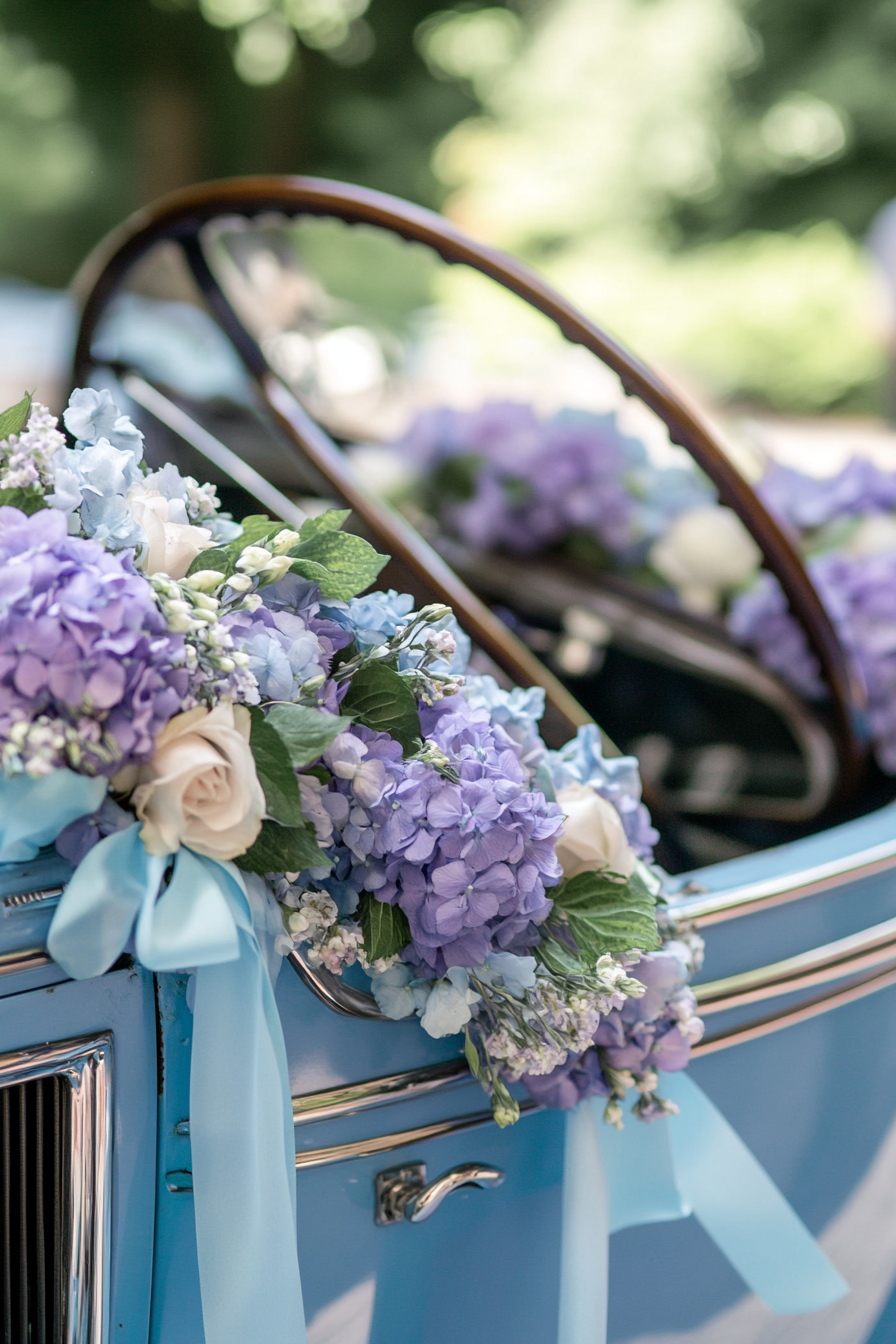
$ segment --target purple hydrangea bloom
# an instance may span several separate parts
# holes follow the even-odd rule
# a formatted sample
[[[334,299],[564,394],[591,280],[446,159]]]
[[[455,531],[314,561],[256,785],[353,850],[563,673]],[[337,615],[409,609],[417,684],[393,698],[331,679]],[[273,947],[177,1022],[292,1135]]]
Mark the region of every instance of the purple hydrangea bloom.
[[[443,521],[472,546],[504,546],[517,551],[535,551],[559,541],[574,531],[587,531],[597,536],[611,551],[627,547],[632,539],[633,502],[623,480],[626,469],[643,456],[642,445],[621,435],[614,416],[567,410],[541,421],[527,404],[491,402],[470,413],[440,407],[420,414],[396,448],[433,472],[452,459],[464,459],[470,472],[471,498],[446,502],[442,511]]]
[[[571,1055],[566,1062],[545,1075],[523,1075],[522,1081],[531,1095],[542,1104],[569,1110],[586,1096],[609,1095],[611,1088],[601,1069],[601,1052],[611,1069],[631,1071],[636,1077],[652,1069],[671,1073],[687,1067],[692,1046],[701,1037],[703,1025],[695,1014],[696,1002],[687,984],[687,970],[674,944],[660,951],[642,955],[629,971],[647,987],[642,998],[627,998],[623,1006],[602,1016],[593,1038],[596,1046],[579,1056]],[[661,1110],[640,1116],[644,1119],[660,1118]]]
[[[849,655],[868,690],[870,728],[878,761],[885,771],[896,774],[896,552],[889,551],[858,557],[833,550],[810,561],[808,571]],[[760,660],[806,695],[818,698],[825,693],[817,663],[808,647],[803,629],[791,614],[776,578],[765,573],[755,588],[735,600],[728,618],[729,628],[737,639],[755,649]]]
[[[65,515],[51,508],[27,517],[15,508],[0,507],[0,739],[8,743],[15,725],[41,719],[78,739],[79,761],[61,746],[51,765],[72,765],[92,773],[111,774],[125,764],[150,758],[156,736],[181,706],[189,688],[182,636],[170,634],[146,579],[136,572],[129,556],[108,554],[98,543],[67,535]]]
[[[867,459],[852,458],[838,475],[826,478],[816,478],[780,464],[772,465],[757,487],[757,493],[772,513],[782,521],[802,530],[820,527],[835,518],[881,511],[890,511],[896,508],[896,475],[880,468]]]
[[[61,831],[55,842],[58,853],[76,867],[95,844],[107,836],[134,824],[134,816],[123,809],[108,795],[95,814],[76,819]]]
[[[427,763],[403,760],[398,742],[357,725],[335,741],[323,758],[335,776],[330,787],[347,797],[351,807],[333,853],[336,865],[333,876],[321,882],[341,905],[347,900],[346,881],[355,891],[370,890],[382,901],[398,904],[408,917],[413,941],[407,958],[421,977],[442,976],[450,966],[479,966],[492,951],[514,951],[538,941],[537,926],[552,909],[545,890],[562,876],[553,845],[562,823],[560,809],[529,788],[529,775],[520,760],[521,748],[498,726],[491,726],[487,711],[473,708],[459,695],[420,711],[424,735],[439,746],[459,774],[459,784],[448,781]]]

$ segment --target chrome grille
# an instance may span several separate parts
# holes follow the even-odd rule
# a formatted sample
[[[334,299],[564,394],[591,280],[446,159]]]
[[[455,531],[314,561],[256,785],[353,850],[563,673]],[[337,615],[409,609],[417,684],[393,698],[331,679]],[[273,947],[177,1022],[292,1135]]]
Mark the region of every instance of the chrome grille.
[[[69,1237],[71,1198],[71,1085],[66,1077],[54,1075],[0,1088],[0,1282],[0,1339],[3,1344],[63,1344],[70,1263]]]

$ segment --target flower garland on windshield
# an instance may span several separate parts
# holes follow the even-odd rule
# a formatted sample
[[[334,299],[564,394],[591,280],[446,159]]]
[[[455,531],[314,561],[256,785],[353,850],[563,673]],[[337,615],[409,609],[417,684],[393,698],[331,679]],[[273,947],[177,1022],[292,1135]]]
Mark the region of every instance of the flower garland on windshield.
[[[593,725],[559,752],[547,751],[538,731],[545,693],[511,688],[469,671],[470,643],[448,608],[392,592],[366,592],[388,559],[344,528],[349,513],[328,509],[294,530],[261,514],[234,521],[220,510],[214,487],[143,463],[142,435],[104,390],[78,389],[64,414],[65,438],[47,409],[25,400],[0,416],[0,754],[5,775],[40,777],[65,769],[108,781],[98,810],[67,825],[55,844],[76,865],[99,841],[137,822],[147,855],[174,855],[181,847],[220,862],[233,861],[276,929],[275,952],[300,955],[332,974],[365,973],[381,1012],[394,1019],[415,1016],[432,1038],[456,1036],[501,1125],[516,1120],[522,1087],[547,1104],[567,1107],[589,1094],[607,1097],[607,1118],[618,1125],[626,1092],[635,1089],[634,1114],[648,1121],[667,1112],[658,1073],[683,1068],[702,1029],[687,979],[699,963],[700,941],[660,934],[662,874],[652,866],[653,831],[632,758],[605,760]]]
[[[644,444],[621,432],[615,416],[565,409],[543,419],[524,403],[490,402],[471,412],[439,406],[422,412],[395,444],[373,450],[375,469],[397,483],[396,500],[418,522],[421,510],[470,547],[531,553],[547,549],[627,576],[700,615],[723,618],[730,634],[806,698],[820,701],[827,694],[818,665],[775,577],[761,569],[760,550],[732,510],[718,504],[713,488],[696,468],[652,466]],[[756,490],[804,555],[810,576],[868,690],[870,728],[880,766],[896,775],[896,475],[855,457],[836,476],[821,479],[772,463]],[[366,448],[360,447],[358,462],[363,470]]]

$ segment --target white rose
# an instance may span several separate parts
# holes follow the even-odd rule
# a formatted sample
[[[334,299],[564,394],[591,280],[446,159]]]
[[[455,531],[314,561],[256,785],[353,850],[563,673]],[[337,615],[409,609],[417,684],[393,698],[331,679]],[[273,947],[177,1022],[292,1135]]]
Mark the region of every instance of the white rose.
[[[896,519],[892,514],[874,513],[862,518],[845,548],[849,554],[862,558],[881,553],[896,551]]]
[[[250,716],[245,707],[223,702],[210,711],[201,706],[174,717],[159,735],[152,759],[126,778],[124,772],[114,781],[119,788],[135,781],[132,799],[137,816],[144,824],[140,835],[149,853],[163,855],[177,851],[182,844],[214,860],[231,860],[242,854],[256,841],[266,809],[265,797],[257,777],[254,760],[249,746]]]
[[[137,484],[130,488],[127,499],[128,510],[146,534],[149,549],[141,567],[147,575],[162,573],[173,579],[184,578],[195,557],[214,543],[209,529],[192,525],[187,522],[183,500],[168,500],[159,491]]]
[[[629,877],[634,869],[636,857],[628,844],[622,823],[614,807],[587,785],[573,783],[557,791],[557,802],[567,818],[556,845],[556,851],[565,878],[570,879],[581,873],[606,870]]]
[[[689,510],[676,517],[666,534],[653,545],[648,558],[652,567],[676,589],[683,606],[702,614],[711,614],[718,610],[721,594],[744,585],[753,576],[761,561],[761,551],[736,514],[727,507],[707,505]]]

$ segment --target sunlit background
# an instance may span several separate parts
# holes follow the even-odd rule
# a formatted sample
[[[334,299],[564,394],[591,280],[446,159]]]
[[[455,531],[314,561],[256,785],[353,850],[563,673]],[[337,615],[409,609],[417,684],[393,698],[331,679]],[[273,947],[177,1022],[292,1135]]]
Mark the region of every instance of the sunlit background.
[[[52,0],[5,0],[0,10],[0,272],[7,279],[59,290],[95,241],[132,209],[174,187],[210,177],[260,171],[314,173],[372,185],[441,209],[476,235],[526,257],[629,344],[714,404],[754,413],[883,417],[888,413],[889,293],[865,246],[875,216],[896,193],[896,2],[879,0],[539,0],[431,11],[431,0]],[[35,343],[52,323],[53,298],[31,296]],[[17,359],[27,362],[20,331]]]

